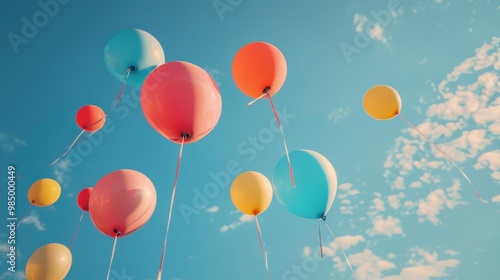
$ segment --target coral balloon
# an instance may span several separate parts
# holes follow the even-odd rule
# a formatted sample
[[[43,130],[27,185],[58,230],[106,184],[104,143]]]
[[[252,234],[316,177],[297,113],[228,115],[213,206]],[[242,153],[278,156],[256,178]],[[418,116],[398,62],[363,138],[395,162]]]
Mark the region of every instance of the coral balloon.
[[[29,257],[25,270],[26,280],[63,280],[70,270],[72,263],[72,255],[69,249],[64,245],[56,243],[50,243],[39,248]]]
[[[387,120],[391,119],[399,114],[402,106],[400,97],[397,91],[393,88],[389,86],[385,85],[378,85],[369,89],[365,94],[363,100],[363,105],[364,109],[368,115],[375,119],[380,120]]]
[[[59,199],[61,192],[61,188],[58,182],[52,179],[45,178],[35,181],[30,187],[28,191],[28,199],[32,205],[40,207],[44,207],[49,206],[55,203]]]
[[[239,174],[234,180],[231,186],[230,195],[233,203],[237,209],[246,214],[251,215],[259,215],[267,209],[271,203],[273,194],[271,182],[263,174],[253,171],[249,171]]]
[[[312,219],[319,219],[326,215],[330,208],[334,200],[337,189],[337,178],[335,170],[329,161],[322,155],[316,152],[307,150],[293,151],[289,155],[293,167],[296,186],[293,187],[289,173],[288,162],[286,156],[281,159],[275,168],[273,178],[273,185],[276,197],[283,206],[293,214],[303,218]]]
[[[274,95],[281,88],[285,81],[287,73],[287,66],[285,58],[279,49],[271,44],[264,42],[253,42],[242,47],[236,54],[232,63],[232,73],[234,81],[240,90],[245,94],[253,98],[258,98],[264,93],[267,88],[270,96]]]
[[[124,237],[136,231],[146,223],[153,214],[157,202],[156,192],[153,184],[150,179],[138,171],[126,169],[122,169],[107,174],[96,183],[91,193],[89,203],[89,212],[93,223],[100,232],[111,237],[115,237],[118,232],[120,237]]]
[[[139,29],[126,29],[117,33],[110,38],[106,44],[104,51],[104,58],[105,64],[109,72],[117,79],[122,82],[126,82],[131,85],[141,86],[148,74],[158,66],[165,63],[165,57],[163,49],[158,40],[149,33]],[[127,79],[127,70],[131,71]]]
[[[185,137],[184,143],[191,143],[201,139],[214,129],[221,115],[222,103],[220,92],[214,80],[206,71],[194,64],[188,62],[176,61],[163,64],[151,72],[144,82],[141,92],[141,104],[144,115],[152,127],[163,136],[175,143],[181,143],[183,137]]]
[[[89,211],[89,201],[91,193],[93,189],[94,188],[88,188],[82,189],[79,193],[77,197],[77,203],[80,209],[87,212]]]
[[[78,111],[76,115],[76,122],[79,127],[84,130],[88,132],[92,132],[96,131],[100,129],[104,126],[105,122],[105,118],[106,116],[103,110],[97,106],[93,105],[88,105],[81,107]]]

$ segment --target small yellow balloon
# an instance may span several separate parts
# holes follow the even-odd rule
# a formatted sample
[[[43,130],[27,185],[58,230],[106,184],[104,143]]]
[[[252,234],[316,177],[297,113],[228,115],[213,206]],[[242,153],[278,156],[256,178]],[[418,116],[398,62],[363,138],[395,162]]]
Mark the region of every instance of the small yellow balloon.
[[[230,191],[230,195],[233,203],[237,209],[246,214],[251,215],[258,215],[265,211],[269,206],[273,198],[272,186],[267,177],[260,173],[253,171],[247,171],[237,176],[232,183]]]
[[[25,270],[26,280],[61,280],[65,278],[69,271],[72,263],[72,255],[69,249],[64,245],[57,243],[50,243],[39,248],[29,257]]]
[[[365,93],[363,101],[363,106],[365,110],[368,115],[375,119],[382,120],[387,120],[391,119],[399,114],[402,106],[400,97],[397,91],[393,88],[389,86],[385,85],[378,85],[371,88]]]
[[[58,200],[60,196],[61,192],[61,188],[58,182],[52,179],[45,178],[37,181],[30,186],[28,193],[28,198],[31,204],[35,206],[42,207],[50,206]]]

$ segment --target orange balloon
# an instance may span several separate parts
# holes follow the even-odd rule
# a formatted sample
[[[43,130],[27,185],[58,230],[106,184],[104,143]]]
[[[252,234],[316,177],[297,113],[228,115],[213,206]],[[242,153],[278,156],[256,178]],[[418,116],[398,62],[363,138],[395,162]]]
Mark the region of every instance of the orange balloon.
[[[27,280],[61,280],[65,278],[71,268],[72,262],[72,255],[69,249],[64,245],[56,243],[51,243],[38,248],[30,257],[26,265],[25,274]]]
[[[385,85],[378,85],[369,89],[365,94],[363,101],[363,106],[367,114],[373,118],[379,120],[387,120],[391,119],[399,114],[401,110],[402,103],[399,95],[397,91],[393,88],[389,86]]]
[[[233,60],[232,67],[232,73],[234,81],[240,90],[245,94],[253,98],[257,98],[261,96],[267,88],[270,96],[274,95],[281,88],[285,81],[287,73],[287,66],[285,58],[279,49],[271,44],[264,42],[256,42],[245,45],[237,52]]]
[[[97,106],[93,105],[88,105],[81,107],[78,111],[76,115],[76,121],[78,126],[82,129],[88,132],[92,132],[96,131],[100,129],[104,126],[105,122],[105,118],[106,116],[103,110]]]

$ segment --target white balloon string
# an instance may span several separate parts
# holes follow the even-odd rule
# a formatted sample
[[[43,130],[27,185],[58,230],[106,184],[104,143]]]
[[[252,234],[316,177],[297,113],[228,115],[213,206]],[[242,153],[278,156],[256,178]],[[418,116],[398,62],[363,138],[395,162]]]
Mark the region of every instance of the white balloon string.
[[[289,171],[292,184],[293,187],[295,187],[295,181],[292,167],[288,149],[283,129],[273,102],[271,97],[268,92],[267,90],[266,93],[270,102],[271,106],[281,133],[284,145],[286,155],[288,162]]]
[[[67,150],[59,157],[51,163],[48,165],[50,166],[54,165],[56,163],[66,155],[72,148],[78,140],[83,134],[85,131],[86,130],[82,130],[80,133],[71,144]]]
[[[127,72],[126,78],[121,88],[117,98],[114,104],[113,108],[115,108],[121,97],[127,82],[129,76],[131,71],[131,68],[129,68],[128,67]]]
[[[318,220],[318,226],[319,234],[320,250],[321,258],[323,258],[323,247],[322,243],[321,228],[321,220]]]
[[[74,146],[86,130],[84,128],[80,133],[75,139],[64,153],[59,157],[51,163],[50,162],[49,166],[52,166],[60,160],[65,156],[67,155],[67,154]],[[108,116],[106,114],[105,116],[88,126],[85,128],[89,128],[102,121]]]
[[[349,267],[353,277],[356,280],[356,277],[354,271],[346,254],[344,250],[338,241],[337,244],[341,251],[345,259],[347,264]],[[331,234],[334,238],[334,242],[338,240],[337,239],[333,232],[325,220],[325,224],[327,228]]]
[[[481,202],[485,204],[491,209],[496,212],[500,213],[500,210],[498,210],[492,207],[488,202],[488,201],[481,196],[477,188],[461,168],[443,151],[430,139],[426,136],[414,125],[402,115],[398,113],[398,116],[417,132],[426,140],[436,149],[450,162],[458,169],[461,174],[468,182],[472,187],[477,197]]]
[[[109,280],[109,278],[113,261],[116,247],[117,242],[117,238],[120,234],[119,232],[115,231],[116,233],[114,238],[114,242],[112,252],[108,269],[107,276],[106,280]]]
[[[247,106],[250,106],[254,104],[254,103],[267,95],[267,91],[266,93],[263,93],[262,95],[248,103]]]
[[[31,203],[28,208],[25,211],[21,217],[21,219],[19,219],[19,221],[16,226],[16,230],[22,222],[26,216],[29,210],[31,209],[32,205]]]
[[[83,210],[78,223],[72,238],[72,239],[69,247],[70,251],[74,243],[76,237],[79,230],[80,225],[85,212]]]
[[[179,173],[181,163],[183,148],[185,137],[183,134],[182,138],[180,150],[178,158],[175,176],[172,192],[169,211],[167,225],[166,230],[163,247],[158,275],[157,280],[161,280],[163,269],[164,258],[165,258],[168,236],[171,220],[173,210],[173,206],[175,198],[176,191]]]
[[[262,239],[262,235],[257,215],[255,215],[256,226],[258,234],[261,250],[265,263],[266,268],[269,280],[271,279],[269,269],[267,255],[265,251],[265,250]]]

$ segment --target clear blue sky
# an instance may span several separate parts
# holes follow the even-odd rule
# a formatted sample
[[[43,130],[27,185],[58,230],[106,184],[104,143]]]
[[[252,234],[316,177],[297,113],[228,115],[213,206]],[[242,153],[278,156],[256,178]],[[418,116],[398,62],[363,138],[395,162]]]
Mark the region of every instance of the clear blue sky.
[[[127,27],[146,30],[161,42],[167,61],[182,60],[197,64],[210,72],[219,83],[224,109],[217,127],[203,140],[185,147],[163,277],[172,280],[209,279],[267,279],[254,224],[234,208],[226,186],[215,197],[193,204],[196,194],[229,164],[237,165],[239,171],[256,170],[271,178],[275,165],[285,153],[278,132],[259,149],[250,147],[249,140],[268,128],[273,115],[268,102],[260,101],[247,108],[248,97],[238,90],[231,77],[231,62],[239,47],[254,41],[267,41],[281,49],[288,63],[287,81],[274,98],[278,111],[286,112],[285,133],[290,150],[311,149],[327,157],[338,173],[339,191],[326,220],[338,238],[334,244],[323,227],[325,259],[314,260],[318,247],[317,222],[292,216],[275,198],[260,218],[272,279],[353,279],[336,244],[342,244],[359,279],[498,279],[500,216],[481,203],[457,170],[453,168],[399,118],[388,121],[373,121],[361,108],[364,91],[377,84],[389,84],[399,91],[403,103],[402,114],[429,135],[463,168],[490,204],[500,210],[500,81],[500,7],[496,1],[375,1],[200,1],[72,1],[62,2],[39,30],[23,36],[23,19],[43,21],[43,9],[37,2],[23,3],[4,1],[0,4],[2,80],[0,147],[4,180],[7,166],[14,163],[19,174],[28,173],[17,181],[19,216],[29,205],[25,195],[31,183],[43,177],[59,180],[63,191],[60,199],[52,207],[31,209],[26,222],[18,228],[18,274],[7,273],[5,228],[0,231],[0,279],[24,279],[24,266],[31,253],[47,243],[58,242],[68,246],[81,213],[75,199],[80,189],[94,185],[103,175],[121,168],[136,169],[149,177],[156,187],[158,200],[155,213],[143,229],[118,241],[111,279],[156,279],[179,146],[163,138],[147,122],[138,102],[139,88],[127,87],[118,107],[111,109],[121,84],[108,73],[103,61],[104,44],[114,33]],[[96,230],[86,213],[72,250],[73,264],[66,279],[105,279],[113,241]],[[46,166],[60,155],[80,132],[75,122],[75,111],[87,104],[99,105],[108,115],[108,128],[79,143],[56,169]],[[183,216],[180,205],[193,208],[197,213]],[[1,199],[1,217],[6,218],[6,199]],[[12,33],[24,38],[22,43],[12,44]],[[213,3],[226,6],[227,10],[218,12]],[[398,8],[389,12],[388,6]]]

